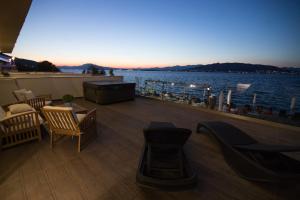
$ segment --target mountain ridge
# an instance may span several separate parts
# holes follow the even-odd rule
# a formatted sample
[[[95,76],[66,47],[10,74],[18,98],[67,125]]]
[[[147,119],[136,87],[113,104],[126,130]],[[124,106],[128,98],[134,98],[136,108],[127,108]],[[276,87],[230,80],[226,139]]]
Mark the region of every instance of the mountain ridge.
[[[300,70],[299,68],[289,67],[279,67],[271,65],[256,64],[246,63],[241,63],[235,62],[229,63],[216,63],[208,64],[202,65],[204,64],[188,65],[181,66],[179,65],[160,68],[155,67],[153,68],[140,68],[137,70],[148,71],[177,71],[198,72],[299,72]]]
[[[86,63],[81,65],[75,66],[56,66],[60,69],[67,69],[86,70],[92,67],[96,67],[100,70],[120,69],[127,70],[153,71],[172,71],[195,72],[248,72],[271,73],[275,72],[282,73],[293,73],[300,74],[300,68],[294,67],[280,67],[271,65],[255,64],[248,63],[232,62],[228,62],[224,63],[201,64],[189,65],[180,65],[161,67],[136,68],[129,68],[121,67],[115,68],[106,66],[102,66],[91,63]],[[21,63],[22,66],[28,70],[34,69],[38,63],[37,61],[27,59],[17,58],[17,63]]]
[[[86,63],[81,65],[75,66],[58,66],[58,68],[67,69],[75,69],[82,70],[80,69],[84,70],[88,69],[93,66],[94,67],[98,68],[99,69],[106,69],[104,70],[112,69],[111,67],[107,67],[98,65],[91,63]]]
[[[83,70],[87,68],[92,65],[99,68],[106,69],[104,70],[111,69],[133,70],[148,71],[172,71],[195,72],[262,72],[262,73],[266,72],[270,72],[293,73],[300,73],[300,68],[292,67],[279,67],[271,65],[256,64],[246,63],[232,62],[229,62],[225,63],[219,63],[205,64],[187,65],[183,65],[185,66],[180,65],[161,67],[155,67],[141,68],[143,67],[135,68],[124,68],[120,67],[118,68],[106,67],[97,65],[90,63],[85,64],[77,66],[61,66],[58,68],[73,69],[81,69]]]

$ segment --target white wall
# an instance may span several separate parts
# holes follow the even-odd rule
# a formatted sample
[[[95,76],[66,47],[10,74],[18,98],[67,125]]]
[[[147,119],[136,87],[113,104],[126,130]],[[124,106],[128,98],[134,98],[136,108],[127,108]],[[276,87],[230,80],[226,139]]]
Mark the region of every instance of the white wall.
[[[33,77],[11,78],[0,78],[0,105],[4,105],[10,103],[12,103],[16,101],[12,93],[15,90],[24,88],[30,90],[32,90],[35,95],[47,94],[51,94],[53,99],[61,99],[63,95],[67,94],[71,94],[75,97],[83,97],[83,81],[122,81],[124,77],[120,76],[112,76],[114,77],[108,76],[64,76],[66,77],[59,76],[55,77],[54,75],[50,77]]]
[[[3,105],[16,102],[16,100],[12,92],[15,90],[19,89],[18,88],[16,84],[15,79],[1,78],[0,81],[0,105]]]

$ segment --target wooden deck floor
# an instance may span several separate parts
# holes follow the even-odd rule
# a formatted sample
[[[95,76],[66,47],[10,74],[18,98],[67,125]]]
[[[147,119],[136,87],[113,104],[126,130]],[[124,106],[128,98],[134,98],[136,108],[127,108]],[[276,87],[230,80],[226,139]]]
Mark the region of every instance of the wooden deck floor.
[[[203,120],[221,120],[229,122],[237,126],[260,141],[269,143],[300,144],[300,130],[287,130],[253,123],[199,111],[188,106],[140,98],[134,101],[102,106],[82,100],[77,100],[78,103],[88,108],[97,108],[98,127],[99,131],[97,140],[93,142],[80,153],[76,152],[76,138],[65,138],[57,143],[53,150],[50,149],[48,139],[45,135],[42,142],[32,142],[2,151],[0,155],[0,199],[118,199],[123,200],[132,199],[136,200],[143,199],[241,199],[251,199],[255,200],[266,199],[300,199],[300,185],[284,186],[259,184],[247,181],[239,177],[225,162],[218,148],[209,137],[203,134],[194,134],[197,122]],[[152,120],[173,122],[176,126],[193,129],[193,134],[184,148],[198,174],[198,186],[192,190],[177,192],[162,192],[138,187],[135,182],[135,175],[143,144],[143,138],[142,129]]]

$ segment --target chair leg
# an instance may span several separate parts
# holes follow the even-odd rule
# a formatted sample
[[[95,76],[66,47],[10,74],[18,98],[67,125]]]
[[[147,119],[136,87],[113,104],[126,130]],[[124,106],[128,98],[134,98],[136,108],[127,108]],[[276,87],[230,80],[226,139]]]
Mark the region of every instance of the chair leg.
[[[37,130],[38,134],[38,140],[41,141],[42,141],[41,132],[41,127],[39,126]]]
[[[50,147],[52,150],[53,146],[53,134],[51,130],[50,135]]]
[[[183,165],[184,167],[183,161],[184,163],[183,158],[183,152],[181,148],[178,153],[179,153],[178,157],[179,155],[180,164],[179,162],[180,168],[180,175],[183,176],[184,176],[184,170]]]
[[[81,135],[79,135],[78,142],[78,152],[82,151],[81,150],[80,148],[81,144],[80,146],[81,140]]]
[[[147,147],[147,173],[150,174],[151,172],[151,145],[147,145],[146,149]]]

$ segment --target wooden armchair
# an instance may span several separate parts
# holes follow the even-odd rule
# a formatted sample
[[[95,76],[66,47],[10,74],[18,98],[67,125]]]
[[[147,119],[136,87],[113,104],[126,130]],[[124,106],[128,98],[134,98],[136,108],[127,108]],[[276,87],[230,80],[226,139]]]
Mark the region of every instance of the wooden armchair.
[[[0,121],[0,150],[4,148],[7,148],[18,144],[37,139],[41,142],[41,137],[40,122],[37,111],[28,111],[30,112],[26,112],[13,115],[6,117]]]
[[[93,136],[97,137],[96,114],[96,109],[91,110],[86,114],[75,114],[71,107],[63,107],[45,106],[42,111],[49,125],[50,135],[50,145],[52,149],[55,135],[59,135],[76,136],[78,137],[78,152],[80,152],[82,144],[86,144]]]
[[[31,106],[37,111],[41,114],[42,114],[41,111],[41,110],[45,105],[46,107],[46,99],[42,97],[37,97],[30,99],[25,99],[27,100],[23,101]]]
[[[39,112],[41,112],[41,108],[45,106],[53,104],[52,103],[52,98],[50,94],[40,95],[34,95],[32,92],[32,91],[24,89],[21,89],[13,91],[13,94],[18,102],[22,102],[26,103],[30,105],[34,108]]]

